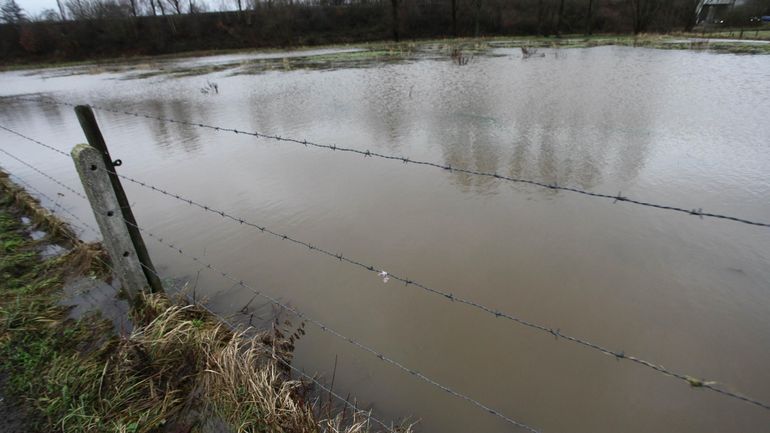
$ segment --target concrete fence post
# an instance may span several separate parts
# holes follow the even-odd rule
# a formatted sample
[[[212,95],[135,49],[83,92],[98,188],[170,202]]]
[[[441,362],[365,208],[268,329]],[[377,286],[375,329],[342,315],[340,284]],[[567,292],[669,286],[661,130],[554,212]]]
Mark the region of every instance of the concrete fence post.
[[[122,217],[127,223],[127,228],[142,267],[142,271],[149,286],[150,292],[163,292],[161,280],[155,272],[154,266],[142,238],[128,200],[119,178],[116,173],[117,161],[113,161],[105,140],[101,132],[91,107],[82,105],[75,108],[75,112],[90,146],[99,151],[105,167],[109,170],[107,174],[117,199]]]
[[[94,212],[95,218],[103,237],[103,242],[112,260],[113,268],[121,282],[123,288],[129,296],[132,302],[136,300],[138,293],[148,287],[148,282],[145,275],[126,223],[123,218],[120,206],[104,163],[103,154],[91,146],[84,144],[79,144],[71,152],[78,173],[87,196]]]

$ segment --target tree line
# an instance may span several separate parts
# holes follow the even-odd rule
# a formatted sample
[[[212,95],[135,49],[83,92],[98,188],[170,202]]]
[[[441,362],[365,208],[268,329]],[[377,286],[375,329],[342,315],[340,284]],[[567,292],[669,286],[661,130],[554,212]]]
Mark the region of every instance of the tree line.
[[[0,10],[0,57],[9,61],[30,59],[71,60],[124,55],[150,55],[195,50],[279,46],[290,46],[391,39],[395,40],[434,37],[497,35],[533,35],[556,36],[567,34],[667,32],[680,30],[691,31],[696,24],[695,11],[700,0],[303,0],[219,0],[215,11],[207,0],[56,0],[57,8],[46,10],[35,16],[30,16],[13,0],[4,0]],[[730,13],[730,25],[748,25],[752,16],[770,14],[770,0],[748,0]]]

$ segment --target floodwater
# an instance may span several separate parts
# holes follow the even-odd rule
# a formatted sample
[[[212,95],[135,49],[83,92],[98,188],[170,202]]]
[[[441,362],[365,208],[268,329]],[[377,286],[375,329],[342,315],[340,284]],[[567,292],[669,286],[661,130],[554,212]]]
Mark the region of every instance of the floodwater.
[[[681,214],[414,165],[105,112],[96,113],[114,157],[123,160],[120,172],[376,267],[694,376],[767,402],[770,393],[770,229]],[[579,188],[770,222],[770,57],[619,47],[598,48],[542,51],[544,58],[522,59],[518,49],[497,49],[474,56],[468,65],[458,66],[445,55],[413,54],[404,59],[334,60],[316,68],[287,60],[259,71],[248,58],[220,59],[228,67],[189,72],[191,65],[211,66],[210,59],[181,59],[185,74],[155,73],[153,65],[126,65],[120,70],[9,72],[0,74],[3,95],[27,94],[350,147]],[[126,182],[125,186],[140,225],[187,251],[400,362],[519,421],[547,432],[770,432],[769,412],[510,322],[349,265]],[[336,362],[334,389],[387,421],[410,417],[422,432],[500,432],[517,430],[480,409],[439,390],[308,324],[293,364],[330,382]],[[275,310],[257,297],[245,315],[238,313],[255,295],[149,239],[145,241],[162,276],[189,282],[214,310],[238,320],[269,321]],[[0,124],[66,150],[84,139],[71,107],[0,100]],[[79,183],[68,159],[0,130],[0,146],[70,185]],[[1,153],[0,163],[89,222],[94,222],[86,203]],[[219,92],[201,92],[209,81],[218,85]]]

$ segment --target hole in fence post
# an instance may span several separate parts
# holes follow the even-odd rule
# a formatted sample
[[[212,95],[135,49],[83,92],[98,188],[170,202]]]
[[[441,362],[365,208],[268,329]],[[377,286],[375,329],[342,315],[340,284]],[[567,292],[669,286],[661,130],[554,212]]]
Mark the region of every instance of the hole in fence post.
[[[114,212],[112,211],[108,211],[107,214],[107,216],[113,216],[114,214]]]
[[[123,257],[127,257],[131,254],[127,251],[126,251],[123,253]]]
[[[90,167],[91,170],[93,171],[97,170],[97,166],[94,164],[93,163]]]

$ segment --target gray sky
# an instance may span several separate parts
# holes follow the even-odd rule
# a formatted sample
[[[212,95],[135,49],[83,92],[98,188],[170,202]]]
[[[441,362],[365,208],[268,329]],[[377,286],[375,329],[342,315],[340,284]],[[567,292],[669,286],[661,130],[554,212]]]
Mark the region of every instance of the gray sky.
[[[35,15],[39,14],[42,10],[50,8],[51,9],[58,10],[56,0],[16,0],[19,5],[30,15]]]
[[[36,16],[45,9],[51,9],[58,11],[56,0],[16,0],[17,4],[30,16]],[[226,0],[196,0],[195,3],[204,3],[208,4],[209,10],[220,10],[222,4],[230,4],[234,2]]]

